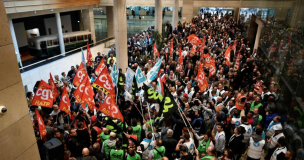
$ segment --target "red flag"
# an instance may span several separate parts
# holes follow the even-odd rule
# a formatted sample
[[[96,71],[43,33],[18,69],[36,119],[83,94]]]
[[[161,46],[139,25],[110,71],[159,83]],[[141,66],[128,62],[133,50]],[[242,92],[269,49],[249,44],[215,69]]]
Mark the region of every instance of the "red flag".
[[[59,109],[62,111],[66,112],[68,114],[70,113],[70,109],[71,103],[70,105],[69,95],[67,93],[66,87],[64,87],[61,98],[59,105]]]
[[[196,49],[197,47],[194,45],[193,44],[191,51],[191,53],[193,54],[191,57],[191,54],[190,54],[191,58],[192,56],[195,55]]]
[[[87,82],[88,78],[85,78],[77,88],[75,92],[74,91],[73,95],[78,103],[83,103],[82,97],[83,97],[84,90],[86,85],[86,80]]]
[[[107,70],[108,69],[103,69],[101,73],[98,77],[94,82],[92,85],[95,89],[96,88],[102,90],[105,94],[105,95],[109,94],[112,89],[113,91],[113,83],[111,78]]]
[[[202,51],[204,51],[205,43],[206,43],[206,39],[204,38],[200,48],[200,50],[201,56],[204,52]]]
[[[204,55],[205,61],[204,62],[204,66],[208,67],[209,68],[212,62],[212,59],[210,55],[208,54],[207,53],[205,57]]]
[[[115,102],[115,97],[114,90],[112,90],[107,96],[103,102],[103,103],[100,104],[99,110],[106,115],[114,118],[121,119],[123,123],[124,119],[116,103]]]
[[[216,69],[215,64],[214,56],[212,56],[211,65],[209,67],[209,77],[210,77],[216,73]]]
[[[161,87],[162,91],[162,95],[165,95],[164,87],[164,83],[165,85],[166,83],[165,75],[163,75],[160,79]]]
[[[236,50],[236,47],[237,43],[235,42],[232,46],[231,48],[232,50]]]
[[[99,65],[98,66],[95,71],[95,75],[98,76],[106,66],[104,62],[103,58],[102,58]]]
[[[87,62],[92,68],[93,62],[93,60],[92,55],[90,49],[88,41],[87,43]]]
[[[229,66],[230,62],[230,56],[231,46],[230,46],[226,49],[225,54],[226,65]]]
[[[173,38],[171,39],[170,50],[170,56],[174,55],[173,54]]]
[[[160,55],[159,50],[158,52],[155,42],[154,45],[154,57],[158,57],[156,56],[160,57]]]
[[[179,56],[179,60],[178,61],[180,65],[183,63],[183,58],[185,57],[183,57],[181,48],[180,47]]]
[[[241,55],[239,51],[238,54],[236,58],[236,61],[234,67],[235,70],[238,70],[239,68],[240,55]]]
[[[88,78],[87,77],[86,83],[83,94],[82,99],[85,103],[86,101],[86,105],[87,103],[90,110],[94,110],[95,106],[94,97],[94,92],[91,85],[90,86],[90,82]]]
[[[59,95],[59,93],[55,84],[51,73],[50,74],[50,84],[53,97],[53,101],[56,101],[56,99]]]
[[[53,94],[51,90],[51,86],[46,83],[45,81],[41,80],[39,84],[38,88],[33,99],[31,103],[31,105],[38,106],[47,107],[52,108],[53,104]]]
[[[194,34],[191,35],[187,37],[187,38],[189,42],[193,45],[198,45],[202,43],[202,41]]]
[[[37,114],[37,119],[38,123],[39,131],[41,138],[42,140],[44,136],[45,137],[47,133],[47,131],[46,131],[44,122],[41,116],[37,110],[35,110],[36,116]]]
[[[197,77],[198,86],[199,86],[201,92],[206,91],[204,90],[208,87],[208,83],[207,80],[205,76],[205,74],[202,67],[201,63],[199,63],[199,65]]]
[[[73,83],[77,88],[81,83],[82,81],[86,79],[87,76],[88,78],[88,75],[84,66],[82,62],[81,63],[77,71],[73,81]]]

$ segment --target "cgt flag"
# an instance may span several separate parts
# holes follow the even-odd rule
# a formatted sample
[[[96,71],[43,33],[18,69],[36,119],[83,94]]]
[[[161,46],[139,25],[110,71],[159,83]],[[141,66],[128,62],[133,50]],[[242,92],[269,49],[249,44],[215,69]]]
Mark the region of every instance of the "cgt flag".
[[[181,47],[179,53],[179,57],[178,61],[180,65],[183,63],[184,56],[183,58]]]
[[[160,57],[160,54],[157,48],[155,42],[154,45],[154,59],[156,57]]]
[[[86,84],[86,82],[88,78],[86,78],[86,79],[82,81],[82,83],[78,86],[76,90],[73,94],[73,95],[78,103],[83,103],[82,96],[83,98],[83,94]]]
[[[150,103],[159,103],[163,100],[163,96],[150,88],[145,84],[144,83],[144,87],[143,85],[145,99]]]
[[[99,75],[102,71],[105,67],[106,69],[106,66],[103,59],[102,57],[98,66],[95,71],[96,76],[100,76]]]
[[[115,93],[113,89],[107,96],[103,102],[103,103],[100,104],[99,110],[107,116],[113,117],[114,118],[121,119],[123,123],[124,119],[116,103],[115,102]]]
[[[198,45],[202,43],[202,41],[194,34],[191,35],[187,37],[187,38],[189,42],[193,45]]]
[[[113,91],[113,83],[111,78],[107,70],[108,69],[103,69],[101,73],[98,77],[94,82],[92,85],[94,88],[101,90],[106,94],[104,95],[108,95],[109,94],[112,89]]]
[[[67,113],[68,115],[70,112],[70,105],[71,107],[70,103],[69,96],[67,93],[66,87],[64,85],[64,87],[61,98],[59,105],[60,112],[61,111],[63,111]]]
[[[234,67],[234,70],[238,70],[239,69],[240,57],[241,53],[239,52],[238,51],[238,55],[237,55]]]
[[[206,91],[204,90],[208,87],[208,83],[207,80],[205,76],[205,74],[202,67],[201,63],[199,63],[199,65],[197,77],[198,86],[199,86],[201,92]]]
[[[88,77],[87,71],[86,70],[82,62],[81,63],[77,71],[73,81],[73,83],[77,88],[81,83],[82,81],[86,79],[86,77]]]
[[[171,39],[170,48],[170,56],[173,56],[173,38]]]
[[[215,65],[214,56],[212,56],[211,65],[209,67],[209,77],[210,77],[216,73],[216,69]]]
[[[226,65],[229,66],[230,62],[230,58],[232,58],[230,56],[231,46],[230,46],[226,49],[225,54]]]
[[[94,110],[95,105],[94,98],[94,94],[91,84],[90,86],[90,82],[88,78],[87,77],[86,83],[83,94],[82,99],[88,106],[90,110]]]
[[[53,104],[53,94],[51,90],[51,86],[46,83],[45,81],[41,80],[39,84],[38,88],[33,99],[31,103],[31,105],[38,106],[47,107],[52,108]]]
[[[88,65],[92,67],[93,65],[93,60],[89,45],[88,41],[87,44],[87,63],[90,64]]]
[[[53,97],[53,101],[55,102],[57,97],[59,96],[59,93],[55,84],[51,73],[50,74],[50,84]]]
[[[35,110],[36,116],[37,114],[37,118],[39,130],[39,132],[42,140],[46,135],[47,133],[44,122],[41,116],[38,111],[39,110]]]
[[[158,117],[164,117],[166,118],[170,116],[174,111],[178,109],[178,106],[175,101],[171,93],[167,87],[163,84],[165,92],[164,98],[163,105],[160,105],[160,109],[158,115]]]

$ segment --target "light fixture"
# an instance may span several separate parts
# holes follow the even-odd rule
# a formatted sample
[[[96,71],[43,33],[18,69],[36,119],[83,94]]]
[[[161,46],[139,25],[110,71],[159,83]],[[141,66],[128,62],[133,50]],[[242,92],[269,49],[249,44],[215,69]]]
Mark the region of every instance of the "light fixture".
[[[79,19],[77,22],[80,23]]]
[[[53,9],[50,9],[51,12],[53,12]]]
[[[38,13],[36,12],[38,11],[34,11],[34,14]]]

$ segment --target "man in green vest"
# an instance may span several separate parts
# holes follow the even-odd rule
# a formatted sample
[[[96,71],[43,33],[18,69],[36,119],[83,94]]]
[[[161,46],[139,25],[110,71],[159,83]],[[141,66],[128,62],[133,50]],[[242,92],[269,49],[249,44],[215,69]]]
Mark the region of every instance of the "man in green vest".
[[[148,159],[149,160],[162,160],[163,156],[164,158],[165,152],[165,148],[166,147],[162,146],[162,141],[161,139],[157,139],[156,142],[156,148],[155,148],[149,152]]]
[[[123,75],[122,70],[123,69],[119,68],[118,83],[118,87],[119,91],[118,91],[120,96],[122,96],[122,95],[124,92],[124,88],[125,78],[126,80],[124,73]]]
[[[256,100],[252,102],[250,107],[250,111],[254,111],[255,108],[260,108],[262,105],[261,101],[260,103],[261,98],[262,97],[258,96],[254,99]]]
[[[127,160],[141,160],[141,159],[140,155],[135,152],[134,149],[129,148],[128,151]]]
[[[141,142],[141,133],[142,129],[140,124],[139,126],[137,123],[137,119],[135,118],[134,117],[131,121],[131,126],[133,129],[133,134],[137,136],[137,141],[140,142]]]
[[[110,135],[109,134],[109,129],[105,128],[103,128],[103,131],[101,135],[101,144],[104,144],[102,143],[109,139]]]
[[[125,160],[126,158],[124,155],[124,151],[125,150],[121,149],[122,143],[121,141],[117,141],[116,143],[116,147],[115,149],[111,149],[108,157],[109,160]]]
[[[101,150],[103,154],[104,152],[105,157],[107,157],[111,154],[109,154],[111,150],[111,149],[115,149],[116,139],[116,133],[112,132],[111,131],[109,139],[103,142],[102,149],[103,150]]]
[[[214,146],[211,140],[210,139],[211,135],[209,134],[208,136],[208,133],[205,133],[204,136],[197,149],[199,152],[198,156],[200,157],[198,158],[201,158],[205,155],[207,154],[207,148],[210,146]],[[195,135],[197,137],[198,137],[196,133]],[[194,131],[193,133],[195,133]]]
[[[297,123],[298,127],[301,128],[302,128],[302,121],[303,113],[301,109],[297,106],[295,106],[293,112],[295,114],[292,114]]]
[[[145,116],[144,124],[143,128],[145,131],[145,133],[152,132],[152,126],[154,126],[154,121],[155,120],[151,119],[150,120],[149,113],[146,113]]]
[[[196,156],[196,160],[210,160],[216,157],[215,154],[216,156],[216,151],[214,147],[212,146],[210,146],[208,147],[206,153],[207,151],[207,155],[203,156],[205,157],[199,158],[199,156]],[[200,152],[196,149],[195,151],[197,155],[199,153]]]

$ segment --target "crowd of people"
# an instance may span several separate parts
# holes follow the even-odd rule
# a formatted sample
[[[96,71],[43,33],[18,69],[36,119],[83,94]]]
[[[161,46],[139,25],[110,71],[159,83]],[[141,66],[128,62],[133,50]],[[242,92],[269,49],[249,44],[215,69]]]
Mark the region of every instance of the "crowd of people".
[[[233,16],[227,14],[219,17],[215,14],[210,16],[195,16],[190,23],[179,23],[177,27],[168,32],[158,47],[160,56],[155,56],[153,48],[156,40],[153,27],[138,34],[128,40],[128,63],[130,68],[135,71],[139,66],[146,76],[153,66],[162,58],[162,61],[158,77],[165,77],[166,84],[179,108],[169,116],[159,119],[158,114],[163,103],[148,103],[146,96],[139,96],[135,93],[132,100],[127,100],[124,93],[126,78],[123,69],[119,69],[118,82],[117,104],[124,118],[124,122],[104,115],[99,109],[99,104],[103,103],[106,96],[101,90],[94,89],[96,109],[90,110],[87,106],[84,110],[72,95],[76,88],[71,84],[79,66],[72,66],[68,73],[62,72],[61,76],[55,75],[54,79],[57,89],[61,93],[65,85],[71,101],[70,115],[59,110],[58,106],[60,98],[54,104],[52,109],[30,105],[33,97],[33,93],[28,92],[27,97],[36,137],[41,157],[44,157],[43,144],[53,138],[59,139],[64,145],[64,159],[101,160],[105,159],[114,160],[119,159],[136,160],[173,159],[178,158],[185,160],[201,159],[206,160],[235,160],[247,158],[249,160],[267,159],[276,160],[291,160],[298,156],[295,152],[303,146],[302,141],[304,134],[301,121],[302,112],[294,105],[290,106],[298,116],[290,117],[289,113],[279,112],[278,101],[280,97],[278,84],[273,77],[276,71],[261,51],[252,48],[246,36],[248,26],[241,22],[237,23]],[[87,64],[87,70],[92,85],[97,77],[94,71],[102,59],[110,73],[116,61],[114,47],[106,54],[98,54],[92,67]],[[201,64],[208,81],[208,86],[205,91],[199,91],[197,75]],[[35,110],[39,111],[44,120],[47,132],[47,136],[41,140]],[[215,74],[210,74],[210,68],[204,65],[207,58],[214,59],[216,70]],[[187,37],[194,34],[205,44],[201,44],[196,47],[188,41]],[[230,59],[225,58],[226,48],[236,45],[236,49],[230,51]],[[157,78],[149,84],[153,91],[157,91]],[[239,69],[234,68],[238,53],[240,53],[239,64]],[[173,53],[169,54],[171,43],[173,43]],[[230,66],[225,62],[230,60]],[[38,84],[34,88],[35,93]],[[170,28],[168,21],[166,25]]]

